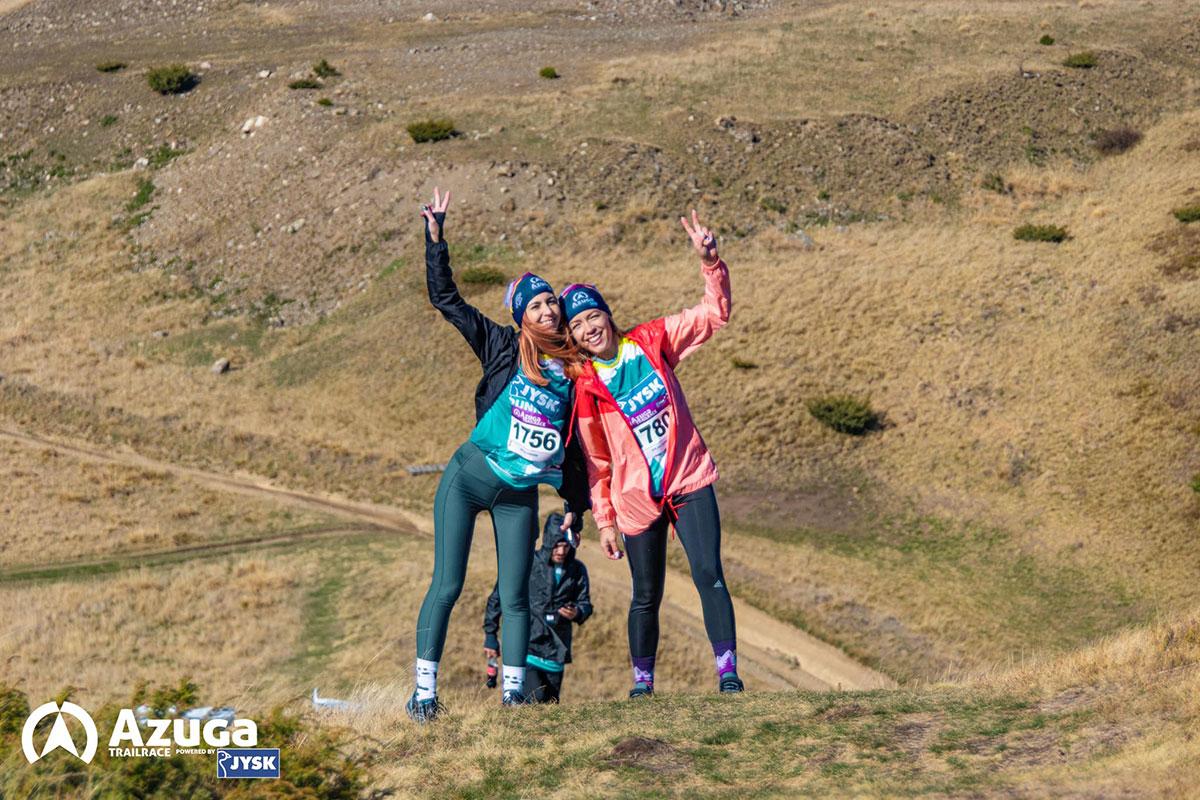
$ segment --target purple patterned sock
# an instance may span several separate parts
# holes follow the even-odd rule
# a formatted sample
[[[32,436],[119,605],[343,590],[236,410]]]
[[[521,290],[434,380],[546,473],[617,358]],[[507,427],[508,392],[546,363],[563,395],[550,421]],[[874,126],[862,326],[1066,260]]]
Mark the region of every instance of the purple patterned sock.
[[[655,656],[648,657],[632,657],[634,683],[644,683],[652,687],[654,680]]]
[[[713,650],[716,664],[716,669],[719,677],[723,676],[728,673],[736,673],[736,640],[727,640],[712,643]]]

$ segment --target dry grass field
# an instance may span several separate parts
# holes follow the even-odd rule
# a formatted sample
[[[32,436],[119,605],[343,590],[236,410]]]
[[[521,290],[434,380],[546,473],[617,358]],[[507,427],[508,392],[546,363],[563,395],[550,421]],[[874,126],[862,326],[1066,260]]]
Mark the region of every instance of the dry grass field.
[[[0,595],[27,612],[0,621],[0,680],[41,699],[71,684],[83,702],[119,701],[137,681],[191,676],[211,700],[261,711],[318,687],[370,699],[380,716],[350,724],[380,744],[371,780],[410,789],[422,769],[459,765],[451,795],[577,795],[586,785],[610,795],[736,793],[973,794],[1184,795],[1196,708],[1176,700],[1194,688],[1200,478],[1200,233],[1172,212],[1200,201],[1200,22],[1185,1],[770,3],[539,2],[517,14],[501,4],[445,3],[432,23],[384,4],[210,3],[203,12],[137,2],[116,37],[105,5],[41,0],[0,12],[0,430],[89,445],[134,460],[107,464],[0,437]],[[138,465],[136,457],[426,514],[438,479],[405,468],[444,461],[469,430],[477,364],[426,299],[416,207],[437,184],[454,192],[447,233],[454,265],[598,283],[626,326],[695,303],[702,283],[676,218],[692,206],[718,228],[735,295],[732,322],[679,370],[697,421],[720,465],[726,573],[739,599],[836,645],[903,684],[893,694],[746,696],[744,714],[684,693],[710,685],[705,643],[681,628],[665,633],[663,701],[648,721],[606,704],[625,684],[624,595],[608,584],[580,638],[563,708],[501,718],[479,686],[478,617],[495,571],[489,532],[482,522],[442,673],[456,714],[432,735],[403,727],[392,702],[406,694],[413,622],[433,556],[426,539]],[[862,437],[832,432],[808,412],[807,401],[836,393],[868,399],[879,423]],[[178,60],[200,75],[191,92],[162,97],[146,87],[146,69]],[[663,738],[662,763],[603,761],[622,736]],[[449,116],[459,135],[438,143],[414,144],[407,124]],[[752,776],[798,736],[813,748],[760,783]],[[469,299],[500,320],[503,286],[463,285]],[[322,57],[341,71],[316,90],[288,89]],[[1023,224],[1063,226],[1062,243],[1016,240]],[[1096,142],[1125,127],[1141,135],[1125,153],[1104,154]],[[498,741],[505,730],[530,730],[519,759],[503,761]],[[683,554],[672,548],[673,580],[687,580]],[[550,764],[526,785],[515,768]],[[1081,52],[1095,56],[1092,68],[1063,66]]]

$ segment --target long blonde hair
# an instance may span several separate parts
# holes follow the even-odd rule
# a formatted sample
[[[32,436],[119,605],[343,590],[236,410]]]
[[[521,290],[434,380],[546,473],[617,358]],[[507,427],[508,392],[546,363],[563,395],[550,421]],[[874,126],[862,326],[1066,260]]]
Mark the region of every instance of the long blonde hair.
[[[558,359],[562,362],[567,377],[573,380],[579,376],[585,358],[566,329],[560,317],[559,326],[553,331],[547,331],[531,324],[521,326],[519,336],[519,358],[521,367],[527,378],[537,385],[545,387],[550,380],[543,375],[539,359],[540,355]]]

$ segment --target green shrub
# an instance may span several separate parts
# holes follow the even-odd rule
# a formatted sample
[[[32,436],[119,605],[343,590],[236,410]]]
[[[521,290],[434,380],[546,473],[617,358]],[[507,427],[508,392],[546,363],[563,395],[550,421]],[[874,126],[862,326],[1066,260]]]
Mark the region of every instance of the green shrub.
[[[320,89],[323,85],[320,81],[310,78],[303,78],[290,82],[288,85],[289,88],[295,90],[309,90]]]
[[[871,408],[868,402],[848,395],[833,395],[809,400],[806,405],[811,415],[820,422],[835,431],[852,435],[861,435],[878,425],[878,415]]]
[[[454,124],[450,119],[430,119],[412,123],[407,126],[407,131],[415,143],[434,142],[450,138],[455,135]]]
[[[155,189],[153,181],[148,178],[143,178],[139,180],[137,191],[134,197],[126,205],[126,210],[131,213],[140,209],[149,203],[154,193]]]
[[[829,200],[831,196],[830,192],[826,189],[821,189],[817,196],[819,200],[825,201]]]
[[[116,115],[108,114],[101,118],[99,124],[103,127],[109,127],[117,123],[119,119]]]
[[[312,70],[314,74],[321,78],[325,78],[339,76],[341,73],[324,58],[312,65]]]
[[[763,197],[760,201],[760,207],[764,210],[782,214],[787,211],[787,205],[778,199],[773,197]]]
[[[118,72],[128,66],[125,62],[115,61],[105,61],[96,64],[96,69],[101,72],[106,73]]]
[[[474,286],[503,285],[507,283],[506,275],[497,268],[485,266],[467,268],[460,273],[462,281],[467,284]]]
[[[172,160],[186,153],[184,149],[175,149],[169,144],[162,144],[147,156],[150,167],[156,169],[163,167]]]
[[[1028,241],[1061,243],[1069,237],[1066,229],[1060,226],[1052,225],[1043,225],[1025,224],[1015,229],[1013,233],[1014,238],[1020,241]]]
[[[1092,51],[1085,51],[1079,53],[1071,54],[1064,60],[1063,65],[1070,68],[1085,69],[1089,69],[1097,66],[1098,62],[1097,56]]]
[[[1191,483],[1189,484],[1191,489],[1198,495],[1200,495],[1200,473],[1193,476]],[[0,724],[2,724],[2,720],[0,720]]]
[[[555,68],[551,66],[544,66],[539,72],[540,77],[547,79],[556,79],[560,77]]]
[[[1039,40],[1039,44],[1045,46],[1049,46],[1055,44],[1055,39],[1048,34],[1044,34]]]
[[[198,77],[182,64],[171,65],[152,68],[147,74],[147,80],[150,88],[163,95],[172,94],[179,94],[189,91],[198,83]]]
[[[1137,130],[1127,126],[1117,128],[1101,130],[1096,133],[1093,140],[1093,145],[1097,151],[1103,155],[1115,155],[1123,153],[1130,149],[1140,142],[1143,135]]]
[[[316,101],[318,105],[325,107],[329,107],[333,105],[333,101],[327,97],[322,97]]]
[[[1012,187],[999,173],[990,173],[984,177],[981,184],[982,188],[1001,194],[1008,194],[1012,192]]]
[[[29,716],[31,711],[25,694],[5,684],[0,684],[0,737],[18,735],[22,730],[25,720]]]
[[[731,364],[735,369],[744,370],[750,370],[757,369],[759,365],[753,362],[734,356],[731,360]]]
[[[1200,204],[1196,204],[1175,209],[1172,213],[1178,221],[1182,223],[1188,223],[1200,221]]]

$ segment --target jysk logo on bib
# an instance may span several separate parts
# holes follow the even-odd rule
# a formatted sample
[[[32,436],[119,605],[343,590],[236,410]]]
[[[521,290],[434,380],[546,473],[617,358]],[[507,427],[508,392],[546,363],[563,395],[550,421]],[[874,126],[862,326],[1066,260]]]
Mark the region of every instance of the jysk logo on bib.
[[[254,749],[218,749],[217,768],[217,778],[222,779],[263,778],[280,778],[279,748],[256,748]]]

